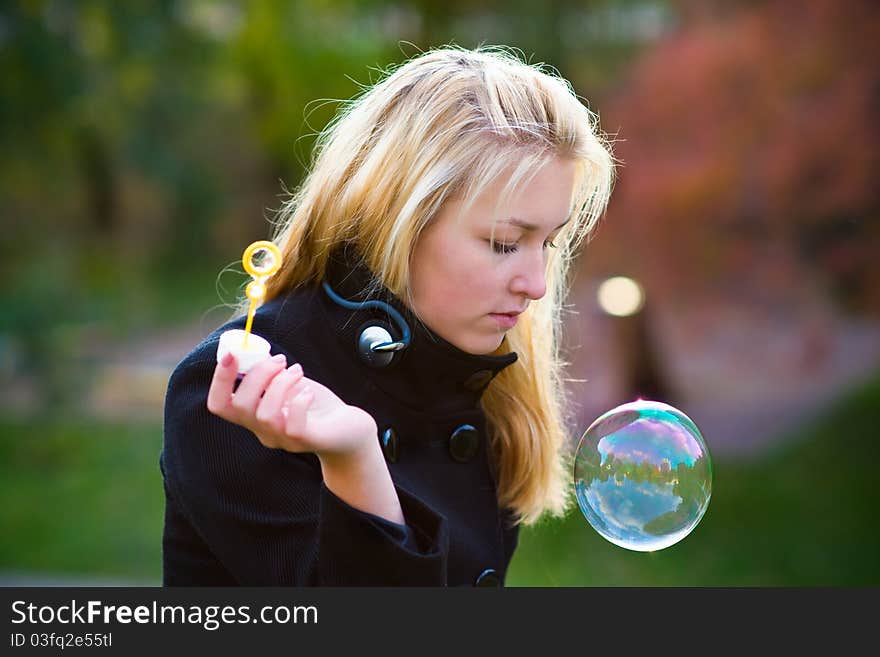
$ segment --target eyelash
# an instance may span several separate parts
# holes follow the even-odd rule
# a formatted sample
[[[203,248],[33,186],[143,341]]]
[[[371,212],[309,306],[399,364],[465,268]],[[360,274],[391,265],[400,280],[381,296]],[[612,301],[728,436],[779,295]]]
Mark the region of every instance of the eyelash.
[[[495,253],[505,255],[517,252],[517,244],[510,244],[510,245],[498,242],[492,242],[490,239],[490,243]],[[544,247],[558,248],[556,244],[551,240],[549,240],[544,243]]]

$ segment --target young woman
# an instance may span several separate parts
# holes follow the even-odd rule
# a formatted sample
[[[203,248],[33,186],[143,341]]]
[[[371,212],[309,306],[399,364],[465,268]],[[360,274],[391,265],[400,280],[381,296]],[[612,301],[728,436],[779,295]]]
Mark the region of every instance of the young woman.
[[[269,280],[266,301],[256,313],[252,331],[270,341],[275,357],[252,368],[237,385],[234,357],[216,361],[219,334],[244,325],[243,316],[218,329],[186,356],[171,375],[166,400],[164,447],[160,462],[165,482],[164,579],[165,585],[501,585],[515,548],[520,524],[565,512],[570,497],[561,366],[557,349],[567,269],[574,252],[604,212],[613,182],[614,159],[592,113],[576,98],[568,82],[501,49],[448,47],[427,52],[404,63],[347,106],[320,136],[311,172],[283,208],[275,242],[283,256],[283,268]]]

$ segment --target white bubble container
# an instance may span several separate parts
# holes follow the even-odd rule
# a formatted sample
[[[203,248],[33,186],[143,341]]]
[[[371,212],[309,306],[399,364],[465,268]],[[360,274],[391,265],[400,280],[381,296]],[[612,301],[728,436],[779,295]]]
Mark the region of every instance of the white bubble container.
[[[246,374],[252,367],[266,359],[270,358],[271,345],[268,341],[261,337],[252,333],[247,338],[247,346],[245,347],[244,340],[246,333],[243,329],[232,329],[224,332],[220,338],[217,353],[218,364],[227,353],[232,353],[236,358],[239,374]]]

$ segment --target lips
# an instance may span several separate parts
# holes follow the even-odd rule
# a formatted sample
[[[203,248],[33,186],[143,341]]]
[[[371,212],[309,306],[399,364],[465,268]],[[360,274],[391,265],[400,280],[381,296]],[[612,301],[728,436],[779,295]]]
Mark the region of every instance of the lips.
[[[496,320],[501,327],[506,328],[511,328],[516,324],[519,313],[491,313],[489,316]]]

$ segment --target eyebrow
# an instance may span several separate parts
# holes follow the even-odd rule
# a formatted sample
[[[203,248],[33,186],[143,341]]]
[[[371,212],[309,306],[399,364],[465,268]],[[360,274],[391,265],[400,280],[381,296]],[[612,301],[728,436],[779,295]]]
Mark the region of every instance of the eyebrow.
[[[522,228],[527,231],[536,231],[540,227],[516,218],[510,218],[508,219],[502,220],[498,223],[507,223]],[[571,220],[569,218],[555,228],[554,230],[558,230],[567,224]]]

